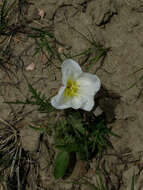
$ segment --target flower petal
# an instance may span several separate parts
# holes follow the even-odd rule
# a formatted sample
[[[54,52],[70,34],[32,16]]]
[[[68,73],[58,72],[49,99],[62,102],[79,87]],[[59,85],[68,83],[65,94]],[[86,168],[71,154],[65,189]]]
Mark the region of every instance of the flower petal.
[[[56,108],[57,109],[65,109],[67,108],[80,109],[80,108],[86,111],[90,111],[93,108],[94,104],[94,96],[85,96],[79,95],[79,96],[68,99],[65,99],[64,95],[63,95],[65,88],[66,87],[61,87],[57,95],[52,98],[51,101],[52,106]]]
[[[81,94],[85,96],[94,96],[99,90],[101,86],[101,83],[99,78],[95,75],[88,73],[83,72],[79,77],[77,80],[78,83],[80,87],[80,94]]]
[[[78,109],[80,108],[87,111],[91,111],[94,105],[94,95],[99,91],[101,84],[100,79],[95,75],[87,73],[82,72],[82,70],[78,64],[79,63],[77,63],[71,59],[68,59],[64,61],[62,65],[62,80],[64,87],[61,87],[57,95],[52,98],[51,101],[52,106],[56,108],[57,109],[64,109],[72,107],[70,108]],[[67,80],[71,79],[70,78],[76,82],[78,86],[78,94],[73,97],[66,97],[64,94],[64,92],[67,86]],[[74,86],[71,86],[71,91],[73,87]]]
[[[71,78],[76,80],[77,78],[82,72],[81,68],[78,63],[71,59],[68,59],[64,61],[62,65],[62,81],[63,85],[66,85],[68,78],[71,77]]]
[[[85,110],[86,111],[91,111],[94,105],[94,96],[86,96],[85,98],[85,102],[87,102],[83,105],[82,105],[81,109]]]
[[[71,103],[71,108],[76,109],[82,109],[86,111],[91,111],[94,105],[94,96],[83,96],[82,95],[72,98]]]
[[[57,109],[64,109],[69,108],[78,109],[82,107],[85,103],[85,102],[82,96],[73,97],[69,98],[64,97],[64,93],[65,87],[61,87],[57,95],[53,97],[52,96],[51,102],[52,106],[56,108]]]
[[[71,107],[70,102],[66,101],[65,100],[63,95],[65,88],[66,87],[61,87],[59,90],[58,94],[56,96],[52,97],[51,102],[52,106],[56,108],[57,109],[65,109]]]
[[[74,109],[82,109],[86,111],[91,111],[94,105],[94,96],[85,96],[79,95],[81,96],[74,97],[71,101],[71,107]]]
[[[82,96],[77,96],[71,99],[71,106],[73,109],[77,109],[81,108],[83,104],[85,104],[84,100]]]

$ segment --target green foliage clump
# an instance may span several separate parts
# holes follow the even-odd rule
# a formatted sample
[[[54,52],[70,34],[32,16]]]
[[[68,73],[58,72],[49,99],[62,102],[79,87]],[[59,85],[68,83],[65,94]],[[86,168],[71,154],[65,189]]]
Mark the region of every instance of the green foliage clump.
[[[60,153],[57,155],[54,172],[56,178],[57,174],[56,171],[64,171],[56,164],[56,163],[60,162],[62,163],[66,162],[63,160],[66,159],[61,157],[58,155],[66,152],[66,156],[68,154],[70,157],[71,153],[73,153],[78,156],[81,160],[89,160],[96,154],[102,154],[104,150],[107,146],[109,143],[108,138],[109,134],[115,135],[110,130],[106,125],[105,122],[102,117],[97,118],[93,116],[91,112],[92,118],[88,117],[89,120],[85,120],[82,115],[79,111],[75,111],[74,113],[72,112],[67,115],[65,119],[58,122],[55,127],[55,140],[56,148],[60,150]],[[62,173],[58,174],[58,178],[63,177],[65,173],[63,172]],[[66,173],[66,170],[64,166],[64,170]],[[58,160],[58,157],[60,157],[60,160]],[[68,169],[68,163],[66,166],[67,166]]]
[[[90,123],[83,121],[81,114],[78,112],[76,112],[69,115],[66,120],[59,121],[56,126],[55,129],[55,133],[56,147],[61,150],[71,152],[76,152],[80,159],[84,160],[88,160],[92,157],[94,153],[102,153],[103,149],[106,148],[108,140],[107,139],[107,135],[109,135],[110,131],[106,126],[104,121],[101,118],[97,123],[93,122]]]

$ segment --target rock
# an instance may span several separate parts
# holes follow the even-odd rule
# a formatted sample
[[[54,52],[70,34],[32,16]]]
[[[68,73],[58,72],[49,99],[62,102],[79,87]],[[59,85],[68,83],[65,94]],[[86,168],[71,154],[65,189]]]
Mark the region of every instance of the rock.
[[[20,136],[21,144],[22,146],[25,151],[33,152],[37,151],[39,143],[40,135],[40,131],[35,130],[27,126],[26,126],[20,130]]]
[[[132,167],[128,169],[128,170],[123,173],[123,180],[126,185],[126,189],[129,190],[131,189],[132,177],[135,176],[134,179],[134,188],[137,189],[141,189],[138,187],[142,187],[140,186],[142,183],[143,177],[142,177],[143,175],[140,174],[140,176],[138,176],[139,170],[137,167],[138,166],[132,166]]]
[[[90,3],[89,4],[87,9],[87,13],[90,14],[94,21],[93,22],[97,25],[99,26],[100,25],[107,23],[113,15],[117,13],[116,9],[113,3],[114,2],[110,0],[104,1],[106,2],[99,0],[97,0],[96,3],[94,1]]]

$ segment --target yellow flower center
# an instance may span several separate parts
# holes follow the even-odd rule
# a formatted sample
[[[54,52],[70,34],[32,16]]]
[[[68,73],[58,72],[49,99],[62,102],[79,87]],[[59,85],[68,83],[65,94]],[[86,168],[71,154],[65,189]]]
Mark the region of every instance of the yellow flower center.
[[[66,87],[64,92],[64,96],[66,97],[70,97],[77,96],[78,95],[77,91],[78,93],[79,87],[78,83],[70,78],[71,79],[68,79]]]

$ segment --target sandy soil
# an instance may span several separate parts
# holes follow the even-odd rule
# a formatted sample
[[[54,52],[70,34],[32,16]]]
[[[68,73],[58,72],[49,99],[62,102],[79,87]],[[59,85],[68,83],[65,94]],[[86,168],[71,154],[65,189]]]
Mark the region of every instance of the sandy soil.
[[[64,51],[74,54],[79,53],[91,46],[87,39],[94,40],[110,50],[105,58],[98,61],[90,72],[95,73],[100,77],[103,86],[111,94],[116,94],[119,98],[115,104],[115,96],[104,97],[104,104],[101,100],[101,105],[106,113],[110,112],[110,106],[114,108],[115,120],[109,124],[114,132],[122,137],[121,138],[111,137],[111,141],[113,148],[109,148],[102,158],[94,158],[90,163],[87,170],[81,161],[75,170],[75,176],[87,176],[89,182],[96,185],[95,169],[98,164],[104,174],[104,178],[110,190],[129,190],[132,176],[135,175],[135,190],[143,190],[143,94],[143,81],[139,79],[143,76],[143,70],[134,72],[142,68],[143,56],[143,0],[79,0],[61,0],[57,2],[56,0],[44,0],[38,1],[36,0],[31,2],[23,12],[32,22],[31,26],[41,27],[43,26],[51,29],[57,40],[56,49],[60,48]],[[23,100],[29,96],[27,81],[48,97],[53,96],[61,83],[60,62],[56,59],[52,59],[54,64],[51,64],[44,53],[33,56],[35,49],[35,41],[23,34],[17,34],[11,43],[10,48],[11,55],[10,63],[6,65],[8,72],[1,70],[0,75],[0,118],[7,120],[14,119],[18,124],[23,118],[27,122],[39,121],[39,122],[47,120],[46,114],[42,114],[38,112],[35,106],[4,104],[3,101],[8,101]],[[22,145],[25,150],[31,152],[32,156],[38,164],[38,166],[32,165],[29,172],[28,177],[26,190],[46,189],[63,190],[79,189],[84,190],[93,189],[87,184],[75,184],[67,183],[63,180],[56,182],[52,175],[52,167],[54,152],[49,147],[49,143],[52,147],[53,142],[49,135],[39,143],[40,134],[35,133],[30,129],[26,129],[22,126],[20,132],[23,144]],[[75,60],[79,62],[84,71],[86,69],[84,58],[75,57]],[[33,70],[27,70],[27,66],[31,64],[32,62],[35,66]],[[38,14],[39,9],[44,11],[44,16],[42,19]],[[40,180],[38,187],[34,181]],[[130,86],[135,83],[131,89]],[[35,168],[38,167],[38,172]]]

